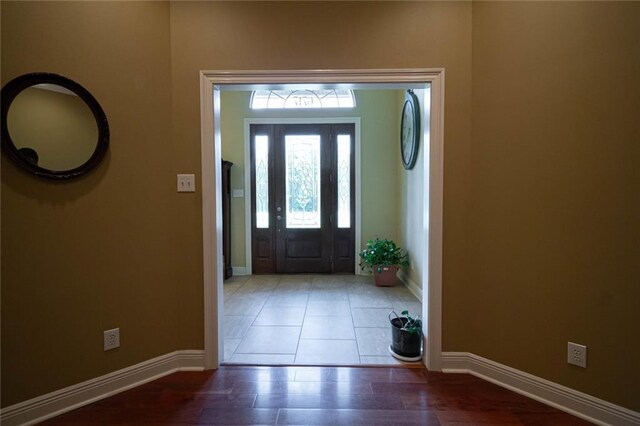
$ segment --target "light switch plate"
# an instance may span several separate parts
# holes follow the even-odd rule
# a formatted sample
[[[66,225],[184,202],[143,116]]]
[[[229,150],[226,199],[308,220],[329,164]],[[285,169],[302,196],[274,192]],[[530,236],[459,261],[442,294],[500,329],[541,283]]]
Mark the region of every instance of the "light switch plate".
[[[177,174],[177,192],[195,192],[195,178],[194,174]]]

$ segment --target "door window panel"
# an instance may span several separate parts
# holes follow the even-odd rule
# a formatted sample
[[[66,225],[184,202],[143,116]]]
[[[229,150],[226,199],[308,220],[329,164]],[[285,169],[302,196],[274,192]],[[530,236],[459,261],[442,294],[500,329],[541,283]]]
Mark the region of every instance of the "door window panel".
[[[269,228],[269,139],[267,135],[256,135],[255,138],[255,190],[256,210],[255,215],[257,228]]]
[[[342,134],[337,136],[337,203],[338,228],[350,228],[351,210],[350,211],[351,204],[350,200],[351,196],[350,192],[351,188],[351,184],[350,180],[351,174],[350,166],[351,162],[351,136],[348,134]]]
[[[286,228],[321,228],[320,202],[321,198],[320,135],[285,135],[285,158],[286,224]]]

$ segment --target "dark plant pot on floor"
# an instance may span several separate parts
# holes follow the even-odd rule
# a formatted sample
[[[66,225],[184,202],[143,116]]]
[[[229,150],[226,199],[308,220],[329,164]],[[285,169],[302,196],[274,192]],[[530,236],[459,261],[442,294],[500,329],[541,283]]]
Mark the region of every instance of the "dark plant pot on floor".
[[[389,286],[395,286],[397,278],[397,272],[399,268],[396,266],[374,265],[372,269],[373,269],[374,279],[376,286],[386,287]]]
[[[401,328],[408,322],[407,318],[394,318],[390,319],[392,331],[392,340],[391,349],[393,353],[402,357],[413,360],[419,359],[421,356],[422,333],[411,333]]]

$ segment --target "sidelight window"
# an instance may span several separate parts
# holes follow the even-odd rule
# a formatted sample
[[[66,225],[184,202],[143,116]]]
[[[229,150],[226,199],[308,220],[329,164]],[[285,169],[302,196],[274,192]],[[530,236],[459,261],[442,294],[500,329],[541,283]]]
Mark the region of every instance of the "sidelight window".
[[[341,134],[337,136],[337,206],[338,228],[349,228],[351,225],[350,221],[351,217],[351,196],[350,192],[351,188],[351,136],[348,134]]]
[[[269,228],[269,143],[268,136],[264,135],[255,135],[255,178],[256,194],[255,198],[256,202],[256,228]]]

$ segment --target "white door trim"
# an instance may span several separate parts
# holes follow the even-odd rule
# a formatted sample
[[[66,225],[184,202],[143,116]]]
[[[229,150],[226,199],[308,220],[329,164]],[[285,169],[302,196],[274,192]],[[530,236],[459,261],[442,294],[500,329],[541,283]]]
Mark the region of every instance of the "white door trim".
[[[429,170],[425,190],[424,209],[429,223],[422,227],[428,234],[427,275],[421,284],[423,291],[423,317],[425,321],[426,348],[424,358],[427,368],[437,371],[441,370],[441,346],[442,240],[444,115],[444,114],[444,69],[388,69],[384,70],[309,70],[265,71],[200,71],[202,198],[203,222],[204,338],[205,369],[217,368],[223,360],[223,337],[218,325],[222,323],[222,217],[216,206],[221,205],[221,187],[220,90],[250,90],[253,85],[276,88],[286,83],[298,83],[334,85],[347,84],[351,87],[372,88],[391,85],[430,84],[431,89],[430,116],[430,129],[423,129],[425,140],[429,140],[429,155],[425,155],[425,170]],[[423,112],[425,123],[428,117]]]
[[[360,252],[361,236],[361,185],[360,157],[361,117],[324,117],[322,118],[244,118],[244,142],[245,182],[244,186],[245,200],[245,239],[246,255],[245,269],[248,275],[252,275],[252,240],[251,236],[252,226],[251,196],[252,198],[251,178],[250,155],[250,124],[334,124],[354,124],[355,128],[355,238],[354,236],[355,249],[354,253]],[[356,256],[354,268],[355,274],[360,274],[358,257]]]

